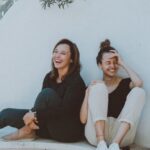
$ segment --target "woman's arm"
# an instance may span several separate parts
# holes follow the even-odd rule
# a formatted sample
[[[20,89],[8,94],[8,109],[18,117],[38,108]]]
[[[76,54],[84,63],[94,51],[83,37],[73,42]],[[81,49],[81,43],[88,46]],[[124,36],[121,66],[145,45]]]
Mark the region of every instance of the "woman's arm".
[[[80,119],[81,123],[85,124],[87,120],[88,112],[88,98],[89,94],[89,90],[87,87],[86,92],[83,103],[81,107],[80,114]]]
[[[131,82],[129,86],[131,87],[129,88],[138,87],[142,87],[143,83],[142,79],[139,77],[135,71],[132,70],[134,69],[132,69],[127,65],[126,64],[121,57],[116,51],[112,50],[113,54],[114,52],[114,57],[115,55],[118,59],[118,62],[119,66],[120,66],[126,71],[129,76],[131,80]]]
[[[130,88],[137,87],[142,87],[143,86],[143,82],[141,78],[138,76],[136,72],[135,72],[128,66],[124,63],[122,66],[129,76],[131,80],[130,85],[129,84]]]

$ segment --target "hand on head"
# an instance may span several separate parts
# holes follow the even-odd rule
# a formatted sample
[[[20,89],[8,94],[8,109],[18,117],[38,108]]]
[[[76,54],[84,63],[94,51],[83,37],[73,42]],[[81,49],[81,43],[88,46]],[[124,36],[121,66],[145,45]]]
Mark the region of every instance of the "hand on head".
[[[118,65],[122,66],[124,63],[123,59],[122,58],[119,53],[115,50],[111,50],[109,51],[113,53],[111,53],[109,58],[111,58],[116,57],[118,62]]]

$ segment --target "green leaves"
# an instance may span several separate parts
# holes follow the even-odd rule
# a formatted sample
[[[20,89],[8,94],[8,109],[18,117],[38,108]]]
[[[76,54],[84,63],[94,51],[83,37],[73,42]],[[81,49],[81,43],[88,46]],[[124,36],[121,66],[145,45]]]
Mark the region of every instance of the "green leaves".
[[[67,6],[72,3],[73,3],[74,0],[39,0],[42,2],[42,6],[45,10],[47,7],[51,7],[51,6],[56,4],[59,8],[63,8],[64,10],[65,6]]]

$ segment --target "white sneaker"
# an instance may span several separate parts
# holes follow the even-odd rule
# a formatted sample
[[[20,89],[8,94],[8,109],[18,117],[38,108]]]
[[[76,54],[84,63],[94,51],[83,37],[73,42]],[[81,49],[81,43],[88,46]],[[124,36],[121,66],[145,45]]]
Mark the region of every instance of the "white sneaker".
[[[113,143],[109,146],[109,150],[120,150],[120,148],[118,144],[117,143]]]
[[[108,150],[107,146],[105,141],[100,141],[97,146],[96,150]]]

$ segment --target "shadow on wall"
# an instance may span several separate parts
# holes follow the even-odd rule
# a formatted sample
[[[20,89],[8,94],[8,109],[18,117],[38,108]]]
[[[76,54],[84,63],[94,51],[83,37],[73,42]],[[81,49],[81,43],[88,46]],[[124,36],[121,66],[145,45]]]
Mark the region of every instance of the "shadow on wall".
[[[2,19],[2,18],[9,9],[17,0],[1,0],[0,3],[0,19]]]

